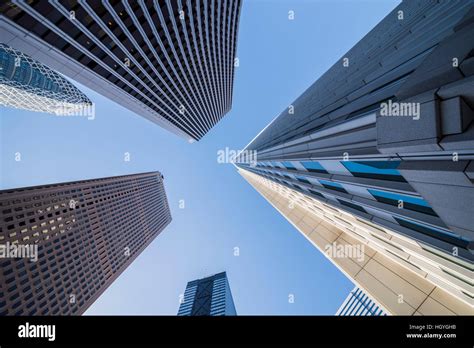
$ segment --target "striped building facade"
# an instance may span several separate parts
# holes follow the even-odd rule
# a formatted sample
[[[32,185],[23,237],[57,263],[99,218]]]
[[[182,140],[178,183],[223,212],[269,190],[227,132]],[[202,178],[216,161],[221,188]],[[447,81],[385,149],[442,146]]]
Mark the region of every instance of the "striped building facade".
[[[349,294],[340,307],[336,313],[337,316],[385,316],[386,314],[374,301],[359,288],[355,287]]]
[[[0,4],[0,35],[2,42],[25,53],[63,74],[77,81],[149,120],[191,141],[200,140],[231,108],[234,73],[234,65],[241,0],[213,1],[209,0],[119,1],[35,1],[12,0]]]

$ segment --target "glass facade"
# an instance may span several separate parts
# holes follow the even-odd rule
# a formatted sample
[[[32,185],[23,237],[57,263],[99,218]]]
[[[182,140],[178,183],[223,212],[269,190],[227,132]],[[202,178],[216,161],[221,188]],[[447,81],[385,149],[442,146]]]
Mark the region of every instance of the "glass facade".
[[[188,283],[178,312],[178,316],[230,316],[237,315],[230,288],[227,278],[226,271],[212,276],[192,281]]]
[[[26,1],[3,1],[0,5],[0,16],[5,17],[4,25],[8,36],[16,36],[11,42],[19,47],[34,47],[29,54],[41,53],[44,63],[136,113],[192,142],[201,139],[231,109],[232,103],[234,68],[241,0],[231,0],[226,2],[203,0],[198,2],[186,1],[164,0],[160,1],[117,1],[107,2],[95,1],[73,2]],[[28,31],[28,40],[24,40],[24,31]],[[25,74],[18,69],[17,74]]]

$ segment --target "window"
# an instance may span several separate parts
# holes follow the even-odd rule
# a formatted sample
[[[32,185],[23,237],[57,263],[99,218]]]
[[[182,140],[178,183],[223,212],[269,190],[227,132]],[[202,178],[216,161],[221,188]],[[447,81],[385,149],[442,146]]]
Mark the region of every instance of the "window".
[[[306,169],[310,172],[324,173],[328,173],[323,167],[323,166],[318,163],[320,162],[316,162],[308,161],[306,162],[301,162],[301,163],[304,167]]]
[[[311,189],[309,189],[309,192],[312,194],[321,198],[325,198],[324,195],[321,194],[321,193]]]
[[[348,193],[347,192],[343,187],[341,184],[324,180],[319,180],[319,181],[323,186],[324,187],[328,189],[333,190],[344,193]]]
[[[288,170],[295,170],[296,172],[296,169],[294,165],[290,162],[282,162],[283,166]]]
[[[339,203],[343,205],[344,206],[357,210],[361,212],[366,213],[366,211],[362,206],[349,202],[343,200],[337,199]]]
[[[370,189],[368,190],[377,201],[395,206],[399,206],[399,201],[403,201],[403,208],[434,216],[438,216],[429,205],[428,203],[421,198],[411,196],[403,195],[396,193]]]
[[[402,226],[407,228],[424,234],[446,242],[460,247],[466,250],[470,242],[462,237],[449,232],[412,221],[397,217],[394,217],[397,222]]]
[[[297,180],[304,183],[309,184],[311,185],[310,181],[304,177],[300,176],[296,176]]]
[[[341,161],[341,164],[347,169],[356,177],[370,178],[374,179],[394,181],[401,182],[406,182],[406,180],[402,177],[397,169],[401,161],[359,161],[355,162],[347,161]]]

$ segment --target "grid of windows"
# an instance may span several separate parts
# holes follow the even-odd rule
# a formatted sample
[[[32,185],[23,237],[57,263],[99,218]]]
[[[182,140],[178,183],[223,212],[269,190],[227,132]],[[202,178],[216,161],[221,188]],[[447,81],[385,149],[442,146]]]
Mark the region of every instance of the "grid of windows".
[[[158,172],[74,182],[0,191],[0,209],[2,213],[0,224],[0,244],[7,246],[16,245],[37,246],[37,261],[20,258],[0,259],[0,315],[69,315],[82,314],[88,307],[164,228],[171,221],[171,217],[161,176]]]

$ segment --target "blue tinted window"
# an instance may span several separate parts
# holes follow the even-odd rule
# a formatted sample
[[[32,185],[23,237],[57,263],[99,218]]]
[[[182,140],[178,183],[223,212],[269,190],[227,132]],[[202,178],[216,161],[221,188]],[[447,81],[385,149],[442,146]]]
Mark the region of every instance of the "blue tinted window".
[[[429,204],[421,198],[403,195],[396,193],[369,189],[368,191],[375,197],[380,197],[387,198],[393,200],[397,200],[395,201],[401,200],[405,203],[410,203],[423,206],[429,207]]]
[[[403,201],[403,208],[434,216],[438,216],[437,215],[427,202],[421,198],[414,197],[391,192],[382,191],[370,189],[368,191],[372,194],[377,201],[395,206],[398,206],[400,200]]]
[[[338,191],[340,192],[347,193],[347,192],[343,187],[341,184],[334,182],[323,180],[319,180],[319,181],[325,188]]]
[[[402,182],[406,182],[397,169],[401,161],[358,161],[354,162],[350,161],[341,161],[340,163],[354,175],[354,176],[359,177],[371,178],[375,179],[397,181]]]
[[[301,163],[308,171],[313,172],[323,173],[327,173],[327,172],[322,165],[318,162],[308,161],[304,161],[306,162],[301,162]]]
[[[286,169],[291,170],[296,170],[296,169],[292,163],[290,162],[282,162],[282,163],[285,167]]]
[[[296,179],[307,184],[311,184],[309,180],[304,177],[300,176],[295,177],[298,178]]]

